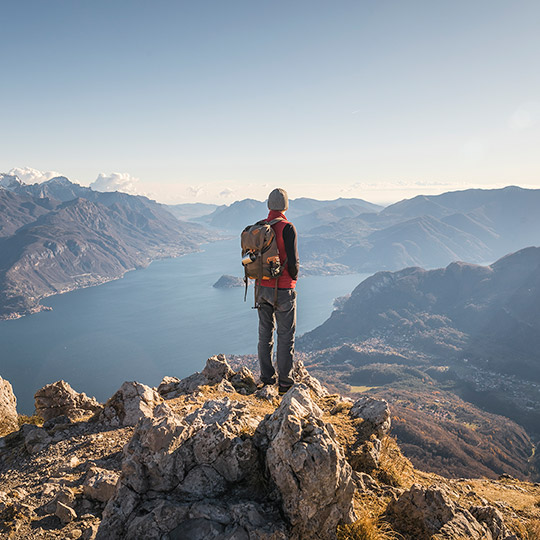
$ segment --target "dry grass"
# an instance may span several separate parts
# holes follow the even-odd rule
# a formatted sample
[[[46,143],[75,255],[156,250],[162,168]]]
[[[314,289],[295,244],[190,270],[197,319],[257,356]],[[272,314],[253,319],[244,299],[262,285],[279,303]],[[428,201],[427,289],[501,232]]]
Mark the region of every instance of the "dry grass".
[[[24,415],[19,415],[18,418],[18,422],[19,428],[23,426],[21,425],[27,424],[31,424],[35,425],[40,426],[43,424],[43,419],[37,415],[30,416]]]
[[[540,509],[537,505],[540,492],[540,488],[528,482],[510,481],[491,481],[476,479],[467,481],[478,495],[486,499],[491,504],[496,504],[497,501],[501,501],[510,506],[518,513],[527,513],[530,517],[540,519]]]
[[[381,440],[382,445],[379,469],[377,470],[376,477],[386,484],[398,487],[404,487],[409,488],[414,482],[414,468],[411,463],[402,453],[396,441],[393,437],[387,436]]]
[[[380,517],[365,513],[358,520],[351,524],[339,526],[337,532],[337,540],[397,540],[402,538],[401,535],[394,532],[388,523],[381,521]]]
[[[540,540],[540,519],[533,519],[528,522],[525,527],[527,536],[526,537],[527,540]]]

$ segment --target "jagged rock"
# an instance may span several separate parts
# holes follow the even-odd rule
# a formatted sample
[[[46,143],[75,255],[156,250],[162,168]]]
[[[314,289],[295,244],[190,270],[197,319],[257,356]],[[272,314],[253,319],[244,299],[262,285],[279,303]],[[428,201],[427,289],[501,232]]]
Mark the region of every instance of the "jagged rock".
[[[379,438],[388,433],[391,426],[391,419],[390,410],[387,402],[381,399],[377,399],[367,396],[363,396],[354,403],[349,413],[353,418],[360,418],[371,425],[373,433]]]
[[[239,494],[235,497],[235,486],[253,483],[258,485],[261,474],[257,451],[247,433],[253,432],[260,421],[251,415],[247,405],[225,399],[208,401],[202,407],[184,417],[178,416],[165,404],[156,407],[154,418],[145,418],[137,425],[132,438],[125,448],[122,466],[122,474],[114,495],[107,504],[97,538],[110,539],[129,537],[138,538],[160,538],[190,519],[189,507],[196,501],[205,501],[212,505],[211,498],[220,499],[227,491],[227,513],[231,511],[230,506],[238,501]],[[269,521],[269,530],[280,530],[281,525]],[[269,512],[261,508],[260,512],[266,516],[266,522],[271,518]],[[229,523],[231,527],[242,525],[237,521]],[[177,502],[168,502],[171,497]]]
[[[221,392],[230,393],[235,393],[236,391],[235,387],[227,380],[223,379],[216,385],[216,389]]]
[[[109,399],[100,415],[100,420],[114,426],[134,426],[142,417],[152,417],[155,407],[161,403],[162,399],[157,392],[145,385],[137,382],[130,382],[126,381],[114,395]]]
[[[216,384],[225,379],[230,379],[234,374],[234,372],[226,360],[225,355],[219,354],[221,355],[214,356],[208,359],[205,367],[202,372],[202,375],[206,378],[207,382],[206,384]]]
[[[157,392],[163,397],[175,390],[176,386],[181,381],[176,377],[165,376],[162,380],[157,389]]]
[[[302,384],[293,386],[283,398],[279,408],[261,423],[257,431],[257,443],[265,455],[267,471],[282,502],[283,511],[292,525],[292,537],[304,539],[319,538],[334,539],[337,525],[341,522],[347,523],[353,519],[352,500],[354,489],[352,471],[343,454],[340,445],[336,442],[333,426],[322,421],[322,411],[311,399],[309,386]]]
[[[182,395],[188,394],[192,394],[199,391],[200,387],[206,384],[207,380],[202,374],[197,372],[177,382],[178,383],[169,382],[160,393],[165,399],[173,399]]]
[[[506,539],[509,532],[506,526],[505,526],[502,514],[494,507],[488,505],[484,506],[475,506],[468,509],[474,517],[481,523],[485,524],[492,534],[494,540]]]
[[[271,402],[278,398],[279,394],[278,393],[278,388],[274,385],[266,385],[256,391],[255,396],[259,398],[267,400]]]
[[[297,360],[293,365],[292,373],[292,377],[295,383],[302,383],[309,387],[316,395],[320,397],[328,395],[328,391],[316,378],[311,376],[305,367],[302,360]]]
[[[25,448],[29,454],[33,454],[38,452],[45,448],[52,440],[51,436],[47,432],[45,429],[35,426],[31,426],[34,428],[29,430],[24,439]]]
[[[230,379],[230,381],[236,390],[240,393],[251,394],[256,391],[257,385],[253,375],[251,371],[247,367],[242,367],[239,371],[234,374]]]
[[[78,517],[74,509],[67,505],[59,501],[58,500],[55,515],[64,523],[68,523],[72,521]]]
[[[400,533],[409,535],[418,540],[429,540],[436,533],[438,539],[444,539],[467,538],[471,540],[494,540],[489,528],[482,526],[469,511],[456,505],[441,489],[435,487],[425,488],[416,484],[398,498],[390,502],[387,508],[387,514],[394,526]]]
[[[358,449],[353,449],[349,458],[349,462],[355,471],[367,472],[371,472],[379,467],[382,444],[380,440],[376,438],[371,438],[371,439],[362,443]]]
[[[88,498],[103,502],[107,502],[114,494],[116,485],[119,477],[119,473],[109,470],[96,467],[91,467],[88,473],[85,481],[83,485],[83,494]]]
[[[160,384],[158,388],[158,393],[166,399],[173,399],[182,395],[189,394],[193,394],[199,391],[201,386],[208,385],[217,385],[225,381],[227,382],[236,375],[228,363],[224,355],[220,354],[209,358],[202,373],[197,372],[186,378],[179,380],[173,377],[165,377]],[[234,386],[229,386],[224,382],[219,390],[228,391],[236,391]],[[242,380],[242,376],[237,380]]]
[[[58,484],[44,484],[42,494],[45,496],[53,495],[52,499],[42,507],[45,512],[55,514],[57,507],[57,503],[60,502],[65,505],[72,507],[75,500],[75,495],[72,489],[68,487],[59,488]]]
[[[5,380],[0,377],[0,437],[18,429],[18,417],[16,407],[16,398],[13,392],[11,384],[6,380]]]
[[[69,384],[61,380],[44,387],[37,391],[35,395],[35,404],[36,414],[46,421],[56,417],[64,415],[71,419],[77,419],[89,413],[95,413],[101,409],[101,405],[93,398],[87,397],[85,393],[78,393],[73,390]]]

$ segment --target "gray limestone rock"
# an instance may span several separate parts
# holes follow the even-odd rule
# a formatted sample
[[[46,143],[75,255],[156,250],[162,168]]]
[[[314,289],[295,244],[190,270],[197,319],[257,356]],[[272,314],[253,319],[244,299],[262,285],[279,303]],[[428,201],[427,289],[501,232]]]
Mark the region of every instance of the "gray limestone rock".
[[[282,504],[283,511],[292,525],[292,537],[305,539],[318,538],[335,538],[336,528],[339,523],[347,523],[353,519],[352,500],[354,489],[352,470],[335,438],[335,434],[332,426],[322,421],[322,410],[312,401],[308,385],[294,385],[284,397],[278,409],[261,423],[258,429],[258,445],[265,454],[268,473]]]
[[[114,496],[108,502],[97,537],[110,539],[128,537],[160,538],[188,519],[181,509],[195,502],[221,498],[226,491],[230,502],[235,501],[234,490],[236,485],[248,483],[255,477],[260,477],[258,454],[248,433],[252,433],[260,420],[250,415],[247,405],[225,399],[208,401],[200,408],[184,417],[178,416],[165,404],[156,407],[154,418],[144,418],[136,427],[132,439],[125,447],[121,477]],[[175,504],[164,503],[168,498],[174,498]]]
[[[228,380],[224,379],[223,379],[214,387],[219,391],[227,393],[235,393],[236,391],[235,387]]]
[[[34,429],[29,430],[24,439],[25,448],[29,454],[33,454],[38,452],[45,448],[52,440],[51,436],[47,432],[45,429],[34,426],[33,425]]]
[[[114,426],[133,426],[143,417],[152,417],[155,407],[163,401],[157,392],[145,385],[137,382],[124,382],[120,388],[107,402],[103,410],[100,414],[100,420]]]
[[[6,380],[5,380],[0,377],[0,437],[18,429],[18,417],[16,407],[16,398],[13,392],[11,384]]]
[[[311,376],[305,367],[302,360],[297,360],[293,365],[292,373],[292,377],[295,383],[303,383],[313,391],[317,396],[322,397],[328,395],[328,390],[321,384],[319,380]]]
[[[117,472],[97,467],[91,467],[83,484],[83,494],[88,498],[106,503],[114,494],[119,475]]]
[[[241,393],[250,394],[254,393],[257,389],[257,385],[253,375],[251,371],[247,367],[243,367],[237,372],[231,376],[230,381],[236,390]]]
[[[35,406],[36,414],[46,421],[59,416],[65,416],[71,419],[78,419],[90,413],[94,413],[102,409],[101,405],[94,398],[87,397],[85,393],[78,393],[73,390],[69,384],[61,380],[44,387],[37,391],[35,395]]]
[[[162,380],[157,389],[157,391],[162,397],[166,397],[170,393],[174,391],[180,381],[177,377],[165,376]]]
[[[479,523],[469,511],[456,505],[441,489],[436,487],[426,488],[416,484],[396,499],[390,502],[387,508],[387,514],[395,528],[399,532],[413,537],[418,540],[429,540],[436,534],[437,538],[444,539],[467,538],[473,540],[494,540],[491,531],[486,527]]]
[[[272,402],[279,397],[278,388],[274,385],[266,385],[256,391],[255,395],[256,397]]]
[[[390,410],[387,402],[381,399],[377,399],[367,396],[363,396],[355,402],[349,412],[350,415],[355,418],[360,418],[369,423],[373,433],[379,438],[388,433],[391,426],[391,419]]]
[[[503,517],[499,510],[491,506],[488,505],[484,506],[476,506],[469,508],[469,510],[473,516],[477,519],[477,521],[485,525],[491,532],[494,540],[500,540],[505,539],[509,533],[509,531],[504,523]]]
[[[206,378],[207,382],[206,384],[216,384],[225,379],[230,379],[234,374],[234,372],[228,363],[223,353],[208,359],[205,367],[202,372],[202,375]]]
[[[223,354],[211,357],[207,361],[205,367],[201,373],[197,372],[181,380],[174,377],[165,377],[160,384],[158,388],[158,393],[166,399],[173,399],[182,395],[197,393],[203,385],[217,385],[225,381],[223,388],[226,391],[235,391],[235,387],[225,384],[236,375]]]

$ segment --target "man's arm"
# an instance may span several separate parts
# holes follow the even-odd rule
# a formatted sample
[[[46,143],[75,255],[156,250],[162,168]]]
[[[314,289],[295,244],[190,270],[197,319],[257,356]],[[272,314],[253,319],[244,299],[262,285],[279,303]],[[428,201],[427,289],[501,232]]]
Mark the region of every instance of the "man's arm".
[[[293,224],[287,223],[283,230],[283,237],[285,249],[287,257],[287,269],[292,279],[297,279],[299,268],[299,260],[297,246],[297,235],[296,230]]]

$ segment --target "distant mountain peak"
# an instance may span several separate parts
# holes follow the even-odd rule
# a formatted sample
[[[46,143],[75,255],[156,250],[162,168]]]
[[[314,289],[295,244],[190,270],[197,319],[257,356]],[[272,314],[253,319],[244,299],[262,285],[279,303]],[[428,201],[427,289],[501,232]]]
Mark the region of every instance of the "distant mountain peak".
[[[14,189],[22,185],[22,183],[19,178],[15,175],[4,174],[0,174],[0,187],[7,189]]]
[[[71,182],[67,177],[63,176],[58,176],[44,182],[43,183],[43,184],[48,185],[62,185],[66,186],[73,185],[80,185],[73,182]]]

